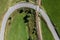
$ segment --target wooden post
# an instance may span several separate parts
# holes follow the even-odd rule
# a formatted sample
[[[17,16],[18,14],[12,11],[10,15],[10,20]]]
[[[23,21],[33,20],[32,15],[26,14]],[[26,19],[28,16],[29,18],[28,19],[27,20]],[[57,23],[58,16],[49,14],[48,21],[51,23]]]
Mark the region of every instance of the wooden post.
[[[37,30],[38,40],[42,40],[42,36],[41,29],[41,20],[39,16],[38,17],[39,14],[36,10],[36,26]],[[41,0],[37,0],[37,4],[38,6],[37,5],[37,10],[39,10],[38,7],[40,7],[41,5]]]

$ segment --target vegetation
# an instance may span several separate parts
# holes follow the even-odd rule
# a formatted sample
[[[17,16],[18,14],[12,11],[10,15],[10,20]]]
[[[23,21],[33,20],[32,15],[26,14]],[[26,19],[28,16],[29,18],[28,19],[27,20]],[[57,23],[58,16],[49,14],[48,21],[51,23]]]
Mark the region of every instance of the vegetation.
[[[4,15],[10,6],[12,6],[19,2],[23,1],[27,1],[25,0],[0,0],[0,29],[1,27],[1,23]]]
[[[36,27],[35,20],[35,11],[32,9],[30,9],[26,8],[28,9],[24,11],[28,14],[24,17],[25,22],[24,20],[24,22],[28,24],[25,25],[27,25],[29,36],[28,40],[38,40],[37,35]]]
[[[60,26],[60,21],[59,23],[60,19],[60,15],[59,17],[60,13],[60,10],[59,12],[60,8],[60,0],[49,0],[51,1],[47,0],[42,0],[42,5],[46,11],[48,15],[52,21],[53,23],[56,27],[55,27],[57,30],[60,36],[60,28],[59,30]],[[46,40],[54,40],[53,37],[52,37],[50,32],[47,31],[49,31],[45,23],[43,21],[42,23],[42,27],[43,39]]]
[[[13,17],[13,21],[12,19],[10,26],[9,24],[10,30],[8,29],[9,30],[7,35],[7,39],[5,40],[27,40],[28,38],[28,34],[26,26],[24,22],[23,17],[27,14],[23,13],[19,15],[19,13],[18,12],[14,12],[14,13],[18,13]],[[9,17],[9,19],[10,19],[10,18]]]
[[[17,15],[16,15],[13,18],[14,21],[11,21],[11,23],[9,22],[10,26],[9,26],[10,29],[9,31],[8,34],[7,34],[8,36],[7,37],[8,39],[5,40],[11,39],[11,40],[16,40],[16,38],[19,40],[19,38],[17,36],[20,36],[21,37],[20,34],[19,34],[20,32],[19,31],[21,30],[21,32],[23,31],[25,33],[24,35],[26,35],[26,39],[31,40],[32,38],[30,37],[29,38],[27,37],[28,33],[25,31],[29,29],[24,27],[26,27],[26,24],[25,24],[23,19],[26,16],[25,13],[33,13],[33,12],[30,12],[31,10],[27,10],[27,11],[22,10],[18,13],[18,11],[16,13]],[[60,35],[60,29],[59,29],[60,28],[60,22],[59,22],[60,21],[60,11],[59,11],[60,10],[60,0],[51,0],[49,1],[49,0],[42,0],[42,5],[46,11],[50,18],[56,27],[58,33]],[[13,5],[15,4],[22,1],[26,1],[26,0],[2,0],[0,1],[0,23],[1,23],[4,13],[7,11],[8,8]],[[44,40],[54,40],[53,36],[52,35],[48,28],[47,28],[47,25],[45,24],[44,21],[41,20],[42,21],[42,34],[43,34],[43,38]],[[29,18],[25,20],[29,20],[28,23],[31,21],[30,19],[32,19],[32,22],[34,19],[32,19],[32,17]],[[30,0],[36,3],[36,0]],[[30,23],[30,25],[35,25],[33,24],[34,22],[33,23]],[[10,17],[9,20],[13,19]],[[22,30],[22,28],[24,28],[24,30]],[[30,16],[33,16],[29,14]],[[19,25],[19,26],[16,26],[16,25]],[[33,28],[33,30],[36,30]],[[15,29],[18,29],[18,30],[15,30]],[[31,33],[34,33],[35,31]],[[19,32],[19,33],[16,33],[16,32]],[[23,13],[23,11],[25,12]],[[21,14],[21,16],[19,14]],[[15,22],[16,24],[14,24]],[[22,24],[24,24],[23,26]],[[17,34],[19,34],[19,35],[17,35]],[[23,13],[23,14],[20,13]],[[22,22],[22,23],[19,23]],[[19,19],[17,20],[17,19]],[[18,21],[20,21],[18,22]],[[20,28],[21,27],[21,29]],[[12,30],[14,30],[12,31]],[[10,34],[10,33],[12,33]],[[21,33],[23,35],[23,34]],[[25,37],[24,38],[25,39]],[[28,1],[27,1],[28,2]],[[27,12],[28,11],[28,12]],[[24,14],[24,15],[23,14]],[[20,20],[21,19],[21,20]],[[1,24],[0,24],[1,25]],[[21,27],[22,26],[22,27]],[[27,33],[27,34],[26,33]],[[15,34],[16,34],[16,35]],[[34,34],[35,35],[35,34]],[[10,37],[11,36],[11,37]],[[23,37],[23,36],[22,36]],[[15,39],[14,38],[15,38]],[[23,40],[23,39],[22,40]]]
[[[38,40],[37,35],[37,33],[35,23],[35,16],[34,18],[35,14],[34,16],[35,12],[33,9],[26,8],[28,9],[26,9],[23,11],[22,9],[22,13],[21,11],[20,13],[21,9],[19,9],[12,14],[12,15],[7,19],[11,21],[7,24],[9,26],[6,26],[10,28],[6,29],[9,31],[5,34],[5,40]],[[32,11],[29,12],[30,9]],[[25,10],[29,10],[27,11]],[[20,11],[19,12],[19,10],[20,10]],[[6,36],[6,34],[7,34],[7,35]]]
[[[31,13],[29,20],[29,22],[27,23],[29,34],[29,39],[32,40],[38,40],[37,34],[35,21],[35,17],[34,16],[36,15],[32,14]]]
[[[26,0],[26,2],[29,2],[29,0]]]
[[[3,16],[5,13],[7,9],[9,4],[8,5],[8,0],[0,0],[0,27],[1,29],[1,24]]]

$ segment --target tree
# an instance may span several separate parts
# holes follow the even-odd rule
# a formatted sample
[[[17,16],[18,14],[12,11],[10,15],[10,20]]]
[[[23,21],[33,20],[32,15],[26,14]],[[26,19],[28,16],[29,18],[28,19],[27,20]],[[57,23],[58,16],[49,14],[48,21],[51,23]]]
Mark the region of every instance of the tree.
[[[26,2],[29,2],[29,0],[26,0]]]

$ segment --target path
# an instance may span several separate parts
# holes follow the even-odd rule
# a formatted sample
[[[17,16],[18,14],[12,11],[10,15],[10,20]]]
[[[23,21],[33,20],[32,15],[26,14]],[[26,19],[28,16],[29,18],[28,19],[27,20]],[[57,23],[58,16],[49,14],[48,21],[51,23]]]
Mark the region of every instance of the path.
[[[59,40],[59,38],[55,30],[54,31],[54,27],[51,22],[48,16],[44,10],[40,8],[38,8],[38,10],[35,8],[38,6],[31,3],[21,2],[22,3],[17,3],[17,4],[9,8],[5,15],[4,16],[2,23],[0,34],[0,40],[4,40],[4,34],[6,26],[6,23],[10,15],[17,9],[21,8],[22,7],[26,7],[31,8],[35,10],[37,10],[46,22],[48,27],[50,30],[55,40]]]

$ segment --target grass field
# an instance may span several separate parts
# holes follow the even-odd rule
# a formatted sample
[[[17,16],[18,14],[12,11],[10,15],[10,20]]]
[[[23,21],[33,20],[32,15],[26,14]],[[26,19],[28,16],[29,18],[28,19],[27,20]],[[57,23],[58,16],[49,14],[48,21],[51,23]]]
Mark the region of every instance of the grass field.
[[[0,28],[1,26],[1,22],[5,12],[6,12],[6,11],[8,7],[8,3],[7,5],[8,1],[9,0],[0,0]]]
[[[49,0],[42,0],[42,5],[46,11],[52,21],[56,27],[56,28],[60,36],[60,0],[51,0],[49,1]],[[14,18],[14,19],[13,19],[14,21],[12,23],[11,26],[8,26],[11,27],[11,29],[10,32],[8,32],[9,34],[8,34],[8,39],[7,40],[17,40],[18,39],[19,40],[19,38],[17,36],[21,34],[22,36],[20,36],[22,38],[23,37],[23,35],[25,35],[24,39],[26,40],[27,39],[27,34],[26,34],[27,32],[26,32],[26,25],[23,23],[23,20],[22,19],[24,15],[23,14],[20,15],[18,14]],[[0,1],[0,23],[1,23],[2,20],[2,17],[4,14],[7,11],[8,7],[9,7],[17,3],[17,2],[20,2],[21,0],[2,0]],[[54,40],[54,38],[52,37],[52,35],[47,27],[47,25],[42,21],[42,34],[43,34],[43,38],[44,40]],[[16,25],[19,25],[19,26],[16,26]],[[15,29],[18,29],[18,30],[15,30]],[[13,39],[13,37],[16,39]],[[12,28],[12,26],[14,27]],[[22,28],[24,28],[24,30]],[[22,32],[23,30],[24,32]],[[15,37],[17,37],[17,39]],[[21,24],[24,24],[24,25]],[[19,30],[22,30],[22,31]],[[25,34],[22,34],[25,33]],[[9,37],[12,36],[12,37]],[[23,40],[23,39],[20,39]],[[20,21],[18,22],[18,21]],[[20,22],[22,22],[20,23]],[[21,26],[23,26],[21,27]],[[15,27],[17,27],[15,28]],[[20,17],[21,17],[21,18]],[[16,19],[15,18],[16,18]],[[19,18],[20,18],[20,19]],[[15,24],[14,24],[15,23]],[[1,25],[1,24],[0,24]],[[12,31],[13,30],[13,31]],[[20,31],[20,32],[19,32]],[[17,33],[16,33],[17,32]],[[18,33],[19,32],[19,33]],[[20,33],[21,32],[21,33]],[[10,33],[11,33],[11,34]],[[18,33],[18,34],[17,34]],[[16,34],[16,35],[15,34]],[[14,35],[15,35],[15,36]]]
[[[51,33],[46,24],[43,20],[41,20],[42,30],[42,34],[43,40],[54,40],[54,39]]]
[[[47,0],[42,0],[42,5],[46,11],[48,15],[56,27],[57,30],[60,36],[60,0],[49,0],[51,1]],[[51,34],[48,29],[45,23],[43,21],[42,26],[42,31],[44,40],[53,40],[53,36],[52,38]]]
[[[8,9],[11,5],[12,6],[17,3],[22,1],[26,1],[24,0],[0,0],[0,29],[1,27],[1,22],[3,17],[5,13]]]
[[[26,14],[27,13],[21,13],[21,14],[17,12],[13,12],[17,14],[14,16],[12,21],[11,22],[10,26],[7,26],[11,29],[9,30],[8,28],[9,31],[8,32],[5,40],[27,40],[28,38],[28,32],[26,27],[26,23],[25,25],[23,18]]]
[[[30,40],[31,39],[31,40],[37,40],[36,26],[35,26],[35,23],[34,23],[35,21],[34,21],[35,19],[34,19],[34,14],[27,13],[26,11],[22,13],[19,13],[18,9],[17,11],[14,11],[14,13],[9,17],[9,19],[8,18],[7,25],[6,25],[7,26],[5,31],[5,40]],[[26,17],[26,14],[30,17],[28,19],[29,21],[26,24],[25,21],[27,20],[25,18]],[[33,13],[35,13],[34,10],[30,10],[33,11]],[[11,18],[10,18],[11,17]],[[9,20],[10,19],[10,20]]]

